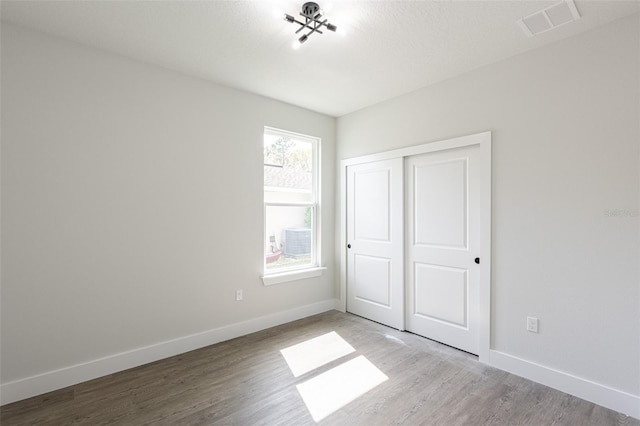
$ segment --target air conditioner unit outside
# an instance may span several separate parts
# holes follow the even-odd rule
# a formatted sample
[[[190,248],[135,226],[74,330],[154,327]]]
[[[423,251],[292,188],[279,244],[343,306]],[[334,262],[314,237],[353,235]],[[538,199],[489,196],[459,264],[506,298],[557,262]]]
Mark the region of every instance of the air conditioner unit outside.
[[[285,256],[292,256],[294,257],[308,255],[311,253],[311,228],[284,228],[284,252]]]

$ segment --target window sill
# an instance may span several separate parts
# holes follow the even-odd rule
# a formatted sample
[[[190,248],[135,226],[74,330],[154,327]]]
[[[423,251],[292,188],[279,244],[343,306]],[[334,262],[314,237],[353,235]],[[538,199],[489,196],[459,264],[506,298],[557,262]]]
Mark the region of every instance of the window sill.
[[[288,282],[321,276],[326,267],[315,267],[306,269],[293,271],[289,271],[281,273],[265,275],[261,276],[264,285],[268,286]]]

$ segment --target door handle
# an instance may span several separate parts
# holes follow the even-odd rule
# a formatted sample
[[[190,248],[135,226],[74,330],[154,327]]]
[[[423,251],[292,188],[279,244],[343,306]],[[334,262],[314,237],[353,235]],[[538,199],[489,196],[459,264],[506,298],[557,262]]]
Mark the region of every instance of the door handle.
[[[480,264],[480,258],[478,257],[476,257],[474,261],[475,261],[476,264]]]
[[[351,249],[351,244],[347,244],[347,248],[350,249]]]

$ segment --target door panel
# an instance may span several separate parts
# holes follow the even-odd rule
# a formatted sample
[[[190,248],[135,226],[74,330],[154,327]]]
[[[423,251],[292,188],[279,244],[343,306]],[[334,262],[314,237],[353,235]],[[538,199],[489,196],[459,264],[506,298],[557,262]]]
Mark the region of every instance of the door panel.
[[[353,204],[354,214],[354,219],[353,226],[355,239],[385,242],[390,242],[390,189],[391,169],[387,168],[379,170],[370,170],[354,171],[353,177],[354,181],[354,200]]]
[[[407,330],[458,348],[477,354],[479,345],[479,267],[473,262],[479,251],[478,214],[479,210],[478,187],[479,183],[478,146],[468,147],[413,156],[406,158],[407,223],[408,243],[406,253],[408,311],[406,325]]]
[[[450,161],[437,163],[415,165],[414,172],[414,189],[413,196],[415,209],[414,222],[414,240],[416,245],[452,247],[466,249],[468,240],[467,225],[467,181],[466,177],[467,163],[465,158]]]
[[[416,316],[420,316],[426,319],[437,320],[463,327],[467,327],[467,320],[468,302],[466,297],[468,289],[467,271],[463,269],[415,263],[415,278],[414,282],[415,302],[414,312]]]
[[[355,298],[362,301],[373,303],[386,307],[390,307],[391,298],[392,284],[390,273],[391,269],[391,260],[387,258],[383,258],[361,255],[354,255],[354,275],[357,279],[355,281]]]
[[[347,311],[399,329],[404,327],[403,271],[404,265],[402,256],[403,242],[403,219],[402,158],[394,159],[351,166],[347,167],[347,242],[350,247],[347,252]]]

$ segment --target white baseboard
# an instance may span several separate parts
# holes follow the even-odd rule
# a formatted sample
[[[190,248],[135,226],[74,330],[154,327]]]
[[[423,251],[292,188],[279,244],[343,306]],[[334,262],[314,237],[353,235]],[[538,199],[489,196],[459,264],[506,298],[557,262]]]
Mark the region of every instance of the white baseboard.
[[[631,394],[618,390],[560,371],[491,349],[489,357],[489,365],[547,386],[635,418],[640,420],[640,396]]]
[[[339,301],[334,299],[328,300],[280,312],[198,333],[113,355],[6,383],[0,385],[0,406],[83,382],[200,348],[310,316],[335,309],[339,307]]]

